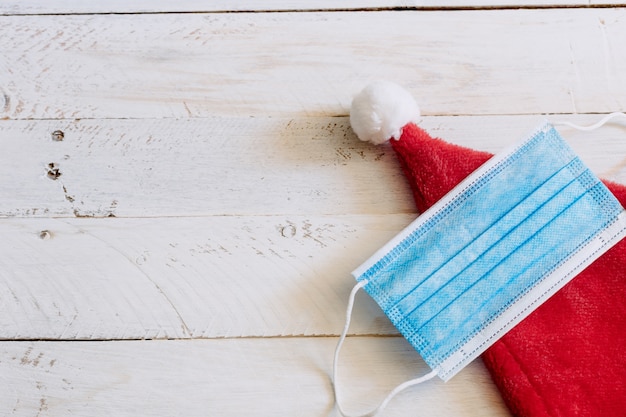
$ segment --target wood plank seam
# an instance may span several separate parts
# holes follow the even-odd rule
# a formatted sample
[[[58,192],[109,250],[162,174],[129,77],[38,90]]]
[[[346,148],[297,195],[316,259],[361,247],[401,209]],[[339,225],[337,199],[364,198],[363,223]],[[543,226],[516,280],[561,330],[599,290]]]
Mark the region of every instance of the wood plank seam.
[[[74,16],[97,15],[153,15],[176,14],[249,14],[253,13],[264,14],[287,13],[322,13],[371,12],[408,11],[449,11],[512,10],[535,10],[558,9],[595,9],[623,7],[626,3],[590,3],[569,4],[553,2],[546,4],[492,4],[463,5],[413,6],[343,7],[321,8],[312,7],[263,9],[259,8],[245,8],[233,10],[221,9],[202,9],[167,11],[139,11],[77,12],[64,11],[60,12],[40,12],[36,13],[16,12],[0,12],[0,16]]]

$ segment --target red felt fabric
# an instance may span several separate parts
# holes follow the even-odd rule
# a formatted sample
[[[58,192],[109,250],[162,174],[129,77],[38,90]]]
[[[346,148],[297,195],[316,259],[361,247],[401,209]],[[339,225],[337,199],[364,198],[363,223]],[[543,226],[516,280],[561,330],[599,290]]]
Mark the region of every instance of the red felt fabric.
[[[626,238],[591,265],[486,351],[482,357],[509,408],[516,417],[617,417],[626,415]],[[413,191],[418,210],[424,211],[488,159],[491,154],[457,146],[432,138],[419,127],[409,123],[404,129],[401,139],[392,143]],[[626,206],[626,185],[605,182],[621,203]]]

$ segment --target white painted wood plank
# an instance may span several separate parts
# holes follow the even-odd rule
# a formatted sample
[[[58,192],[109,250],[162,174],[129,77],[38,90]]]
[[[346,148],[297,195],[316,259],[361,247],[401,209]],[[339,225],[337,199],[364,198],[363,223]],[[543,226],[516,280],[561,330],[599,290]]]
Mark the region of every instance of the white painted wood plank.
[[[22,119],[41,118],[116,118],[293,115],[345,115],[352,96],[372,79],[389,78],[407,86],[420,101],[427,115],[564,113],[607,112],[625,109],[626,83],[619,82],[626,71],[626,50],[620,47],[626,36],[626,12],[623,8],[453,11],[397,11],[369,13],[257,13],[49,16],[0,16],[0,69],[4,75],[0,87],[0,118]]]
[[[290,216],[112,219],[0,219],[0,232],[4,242],[0,259],[0,339],[107,339],[253,337],[292,335],[337,335],[343,327],[348,294],[355,282],[349,273],[413,219],[414,215],[321,217]],[[363,295],[359,299],[351,332],[355,334],[398,334],[371,298]]]
[[[228,216],[86,219],[3,219],[0,223],[5,241],[2,260],[3,296],[7,313],[1,319],[2,338],[134,338],[256,336],[295,334],[335,334],[341,327],[345,298],[352,283],[348,273],[415,217],[412,213],[395,215],[398,201],[410,201],[409,191],[393,157],[383,164],[376,156],[380,149],[355,142],[337,147],[332,139],[348,137],[346,121],[339,120],[328,136],[310,141],[314,148],[289,145],[283,154],[297,159],[326,153],[330,160],[313,158],[307,174],[336,165],[347,167],[356,159],[362,166],[360,186],[341,188],[351,173],[327,177],[316,174],[312,177],[327,189],[344,190],[332,198],[336,204],[356,196],[360,215],[335,213],[321,216],[326,206],[316,206],[316,196],[294,197],[294,205],[265,216],[233,216],[237,209],[227,205],[220,208]],[[536,116],[492,117],[424,118],[425,129],[454,143],[495,152],[532,129],[538,121]],[[610,179],[626,182],[626,149],[623,142],[624,122],[617,120],[598,132],[584,133],[561,127],[562,134],[597,174]],[[366,304],[362,324],[356,324],[355,333],[383,333],[391,331],[381,313],[371,304]],[[140,155],[169,155],[171,148],[134,151],[126,146],[125,151],[137,155],[123,165],[153,167],[157,159],[142,159]],[[328,131],[330,124],[318,119],[284,122],[295,131]],[[600,118],[596,115],[551,117],[553,121],[568,120],[588,125]],[[30,188],[18,180],[19,188],[4,188],[2,200],[14,204],[13,196]],[[121,175],[110,195],[131,187]],[[247,175],[247,164],[237,163],[232,178]],[[383,175],[366,176],[375,164],[383,165]],[[167,185],[161,189],[163,201],[177,189]],[[87,164],[98,167],[117,159],[119,155]],[[266,207],[262,195],[249,203],[251,207]],[[157,204],[141,214],[164,215]],[[89,170],[77,176],[77,183],[94,176]],[[180,183],[193,182],[192,175],[179,177]],[[176,165],[159,160],[170,173]],[[314,207],[319,213],[306,216],[306,207]],[[368,197],[382,202],[380,207],[368,204]],[[232,163],[240,153],[234,152],[225,155]],[[19,163],[3,177],[19,172]],[[105,194],[107,186],[102,184],[94,189]],[[198,147],[190,146],[185,155],[192,155]],[[266,149],[262,146],[244,146],[248,149]],[[237,316],[243,305],[245,314]],[[28,122],[39,127],[43,122]],[[212,188],[210,184],[197,189]],[[12,125],[26,122],[6,122]],[[70,143],[69,137],[60,143]]]
[[[53,14],[103,13],[211,12],[248,11],[327,10],[349,10],[391,8],[421,8],[490,7],[516,6],[520,7],[539,6],[564,6],[613,5],[624,4],[613,1],[605,0],[344,0],[340,2],[332,0],[274,0],[261,2],[252,0],[213,0],[209,2],[200,0],[180,0],[176,2],[161,0],[135,0],[131,2],[120,0],[110,0],[105,3],[94,1],[57,0],[53,2],[46,0],[22,0],[20,1],[3,1],[0,5],[0,14],[9,15]]]
[[[0,146],[7,157],[0,166],[0,177],[11,180],[0,183],[0,216],[140,216],[270,214],[295,213],[300,214],[378,212],[389,212],[391,199],[394,212],[411,212],[413,204],[406,188],[402,188],[399,168],[392,149],[373,148],[359,142],[350,131],[347,118],[282,119],[215,118],[174,120],[0,121]],[[384,200],[366,190],[371,176],[386,178],[401,185]],[[50,133],[58,130],[65,132],[62,142],[53,140]]]
[[[140,415],[158,416],[237,416],[253,414],[257,416],[337,416],[329,377],[333,350],[336,342],[334,338],[290,338],[278,339],[59,343],[25,342],[0,342],[0,414],[14,417],[38,415],[52,417],[75,415],[133,417]],[[394,385],[425,371],[425,366],[416,353],[401,337],[387,338],[350,338],[345,347],[340,377],[345,407],[352,412],[362,412],[374,407]],[[385,411],[384,416],[422,415],[433,416],[504,417],[509,415],[481,362],[476,361],[446,384],[433,380],[399,395]]]
[[[224,118],[167,120],[0,121],[0,145],[4,155],[0,169],[0,216],[55,217],[91,216],[108,217],[235,215],[317,214],[378,214],[415,212],[414,203],[393,151],[387,146],[377,147],[362,143],[353,135],[346,117],[324,118],[302,118],[289,119],[277,118]],[[425,117],[421,123],[431,134],[457,144],[494,152],[519,139],[539,122],[541,116],[511,116],[507,117]],[[597,132],[580,133],[568,128],[560,130],[597,174],[626,183],[626,150],[623,139],[623,121],[617,121]],[[583,124],[598,121],[599,115],[552,116],[551,120],[568,120]],[[51,133],[57,130],[64,131],[63,141],[52,140]]]

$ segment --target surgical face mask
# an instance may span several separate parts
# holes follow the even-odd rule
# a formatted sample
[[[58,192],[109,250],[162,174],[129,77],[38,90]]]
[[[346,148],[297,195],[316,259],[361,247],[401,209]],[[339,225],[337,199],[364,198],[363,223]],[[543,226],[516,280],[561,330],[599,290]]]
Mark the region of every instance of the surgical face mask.
[[[353,272],[358,283],[352,291],[349,304],[349,313],[356,293],[361,287],[375,300],[399,331],[419,353],[431,370],[428,374],[397,387],[371,415],[376,414],[398,391],[436,376],[447,381],[616,243],[626,235],[626,215],[620,204],[604,185],[579,159],[550,124],[545,123],[521,143],[495,156],[467,178]],[[333,377],[336,382],[338,354],[349,325],[350,313],[336,352]]]

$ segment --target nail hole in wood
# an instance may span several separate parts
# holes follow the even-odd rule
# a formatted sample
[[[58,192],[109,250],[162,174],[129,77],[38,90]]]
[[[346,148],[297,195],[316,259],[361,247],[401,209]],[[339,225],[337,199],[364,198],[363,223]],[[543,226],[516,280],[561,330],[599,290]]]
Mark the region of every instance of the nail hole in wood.
[[[288,226],[284,226],[279,229],[282,236],[285,237],[290,238],[294,237],[296,233],[296,229],[295,226],[291,225],[286,225]]]
[[[53,180],[57,180],[62,174],[56,163],[49,163],[47,167],[47,177]]]
[[[55,130],[51,135],[53,141],[63,141],[64,137],[64,132],[60,130]]]

